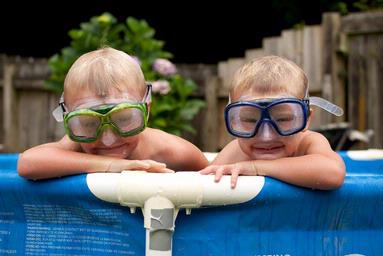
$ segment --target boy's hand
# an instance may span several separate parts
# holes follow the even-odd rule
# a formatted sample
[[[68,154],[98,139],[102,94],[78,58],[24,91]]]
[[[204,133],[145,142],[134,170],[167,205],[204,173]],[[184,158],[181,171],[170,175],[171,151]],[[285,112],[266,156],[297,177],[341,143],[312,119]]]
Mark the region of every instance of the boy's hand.
[[[120,159],[110,162],[108,169],[105,171],[107,172],[121,172],[125,170],[140,170],[150,172],[159,172],[170,173],[174,173],[174,171],[167,168],[166,169],[166,164],[158,162],[151,160],[133,160]]]
[[[233,164],[221,165],[212,165],[205,168],[200,171],[199,172],[204,175],[209,174],[215,174],[215,182],[219,182],[223,175],[231,175],[231,188],[235,188],[238,178],[239,175],[254,175],[254,176],[258,175],[257,172],[255,164],[253,161],[248,161],[246,162],[241,162]]]

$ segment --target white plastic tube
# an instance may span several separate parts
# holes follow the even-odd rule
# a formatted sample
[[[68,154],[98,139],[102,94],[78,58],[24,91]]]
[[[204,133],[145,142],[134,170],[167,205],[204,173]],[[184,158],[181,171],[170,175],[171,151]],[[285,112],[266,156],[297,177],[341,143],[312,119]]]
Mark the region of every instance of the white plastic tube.
[[[124,206],[133,207],[143,207],[146,200],[155,195],[160,195],[169,199],[174,204],[176,208],[196,208],[204,206],[235,204],[248,201],[255,197],[261,190],[264,184],[264,176],[239,176],[236,189],[231,189],[230,184],[230,176],[224,175],[219,183],[215,183],[213,175],[202,175],[197,172],[157,173],[151,173],[139,171],[125,171],[121,173],[95,173],[87,175],[87,183],[89,188],[94,195],[102,200],[114,203],[119,203]]]
[[[87,175],[87,183],[89,188],[94,195],[102,200],[114,203],[118,203],[124,206],[130,207],[131,212],[134,213],[137,206],[142,209],[144,217],[144,225],[146,229],[146,256],[171,256],[172,236],[174,229],[174,223],[179,209],[185,208],[187,214],[190,214],[191,209],[206,206],[235,204],[245,202],[254,198],[261,190],[264,184],[264,177],[260,176],[239,176],[236,189],[231,189],[230,184],[230,176],[223,176],[219,183],[214,182],[214,175],[202,175],[197,172],[155,173],[150,173],[139,171],[125,171],[121,173],[96,173]]]

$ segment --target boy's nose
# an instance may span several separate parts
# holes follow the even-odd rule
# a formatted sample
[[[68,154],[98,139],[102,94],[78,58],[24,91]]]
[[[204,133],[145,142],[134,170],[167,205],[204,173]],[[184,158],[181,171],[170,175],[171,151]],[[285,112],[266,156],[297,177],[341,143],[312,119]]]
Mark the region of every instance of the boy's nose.
[[[263,141],[267,141],[272,140],[278,137],[278,135],[274,128],[271,124],[267,122],[263,122],[259,128],[256,136],[259,139]]]
[[[115,134],[111,128],[107,128],[102,132],[101,136],[101,139],[100,139],[103,145],[108,146],[110,146],[114,144],[118,139],[118,135]]]

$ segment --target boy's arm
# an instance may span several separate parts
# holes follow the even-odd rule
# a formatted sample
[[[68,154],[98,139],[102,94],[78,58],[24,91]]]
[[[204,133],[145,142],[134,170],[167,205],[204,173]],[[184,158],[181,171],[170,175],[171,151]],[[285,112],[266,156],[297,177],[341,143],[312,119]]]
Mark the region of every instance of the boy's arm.
[[[168,159],[169,164],[167,166],[171,169],[177,171],[198,171],[204,168],[208,165],[208,161],[201,151],[200,150],[195,148],[190,145],[185,148],[181,148],[177,151],[175,151],[170,155],[168,156],[172,159]]]
[[[339,155],[331,149],[331,146],[325,137],[318,133],[312,132],[304,137],[298,151],[300,156],[283,158],[270,161],[263,160],[253,161],[254,168],[258,175],[273,177],[295,185],[316,189],[324,189],[322,190],[335,189],[341,187],[343,183],[345,175],[345,164]]]
[[[129,160],[103,156],[88,154],[80,152],[80,147],[77,143],[73,142],[65,135],[60,141],[41,145],[31,148],[20,154],[18,162],[18,172],[20,176],[31,179],[41,179],[58,177],[83,173],[102,172],[119,172],[125,169],[133,169],[146,170],[150,169],[152,171],[166,169],[164,164],[149,160],[143,161]]]
[[[196,171],[200,170],[204,168],[208,165],[208,161],[201,151],[194,145],[188,141],[180,137],[170,134],[168,134],[162,131],[155,130],[157,141],[158,146],[160,147],[159,154],[152,156],[155,160],[167,163],[168,168],[177,171]]]
[[[230,142],[220,151],[216,157],[212,162],[211,165],[221,165],[240,162],[250,160],[241,150],[237,139],[235,139]]]
[[[326,138],[318,133],[312,132],[304,137],[298,150],[299,156],[282,158],[274,160],[253,160],[237,162],[233,160],[230,164],[207,167],[202,173],[206,174],[211,173],[215,173],[217,182],[223,174],[232,174],[232,179],[231,184],[234,188],[239,175],[257,175],[268,176],[296,185],[316,189],[334,189],[339,187],[343,184],[345,173],[345,166],[343,161],[339,155],[332,150]],[[215,161],[218,165],[223,163]]]

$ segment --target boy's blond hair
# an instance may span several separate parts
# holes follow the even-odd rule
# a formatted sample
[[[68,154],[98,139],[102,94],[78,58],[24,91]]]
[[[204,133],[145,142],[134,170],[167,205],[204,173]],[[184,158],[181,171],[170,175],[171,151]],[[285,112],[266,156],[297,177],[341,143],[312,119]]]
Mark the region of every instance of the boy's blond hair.
[[[278,93],[286,93],[299,98],[304,98],[308,85],[308,80],[306,75],[302,69],[293,62],[284,58],[277,56],[264,56],[266,57],[256,58],[242,66],[235,74],[232,81],[230,89],[230,95],[232,99],[236,99],[237,97],[245,92],[252,91],[263,94]]]
[[[137,61],[124,52],[108,47],[107,47],[87,53],[78,58],[71,67],[65,79],[64,86],[64,91],[71,91],[75,92],[82,89],[86,89],[94,92],[100,96],[106,96],[111,89],[116,89],[121,92],[123,92],[129,89],[137,91],[142,95],[144,95],[146,88],[144,76],[142,71]]]

